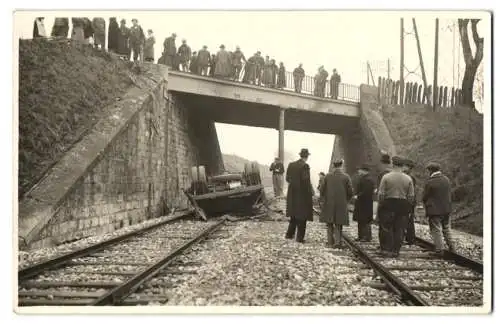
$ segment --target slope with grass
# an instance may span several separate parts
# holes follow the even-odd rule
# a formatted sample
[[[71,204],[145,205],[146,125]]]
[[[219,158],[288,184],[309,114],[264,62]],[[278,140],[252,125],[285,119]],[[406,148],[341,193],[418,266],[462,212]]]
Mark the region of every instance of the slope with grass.
[[[431,111],[422,105],[411,105],[404,108],[400,107],[392,107],[384,108],[384,118],[395,144],[398,154],[409,157],[417,163],[414,171],[417,181],[417,192],[420,200],[423,186],[428,175],[424,166],[430,161],[435,161],[440,163],[445,174],[450,178],[452,184],[453,214],[453,227],[477,235],[482,235],[483,227],[483,210],[482,206],[483,198],[483,116],[476,111],[465,107],[457,107],[435,112]],[[484,219],[489,219],[489,215]]]
[[[20,197],[41,179],[49,168],[53,165],[99,120],[104,108],[125,93],[132,83],[128,73],[130,65],[107,54],[87,46],[82,47],[74,44],[68,40],[54,41],[43,39],[20,40],[19,47],[19,173],[18,188]]]

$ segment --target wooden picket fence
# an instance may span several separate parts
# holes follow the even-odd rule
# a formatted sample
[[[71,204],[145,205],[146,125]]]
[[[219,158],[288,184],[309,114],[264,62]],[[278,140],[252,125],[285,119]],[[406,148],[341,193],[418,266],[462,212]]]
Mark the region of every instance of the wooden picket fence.
[[[395,81],[381,77],[378,77],[378,99],[380,104],[392,104],[396,105],[413,104],[418,103],[432,105],[433,95],[433,85],[428,85],[427,90],[428,96],[426,96],[423,85],[418,83],[406,82],[402,88],[400,86],[400,80]],[[437,89],[438,93],[437,100],[437,106],[445,108],[454,106],[463,103],[462,89],[439,86]],[[400,99],[400,91],[403,91],[403,103]]]

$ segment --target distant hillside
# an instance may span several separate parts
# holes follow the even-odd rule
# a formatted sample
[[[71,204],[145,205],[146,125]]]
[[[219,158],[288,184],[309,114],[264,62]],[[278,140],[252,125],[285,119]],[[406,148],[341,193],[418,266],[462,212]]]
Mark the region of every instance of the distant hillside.
[[[476,111],[465,107],[457,107],[436,112],[427,110],[423,105],[414,105],[405,107],[403,112],[401,107],[390,107],[384,110],[384,117],[396,146],[396,151],[400,154],[416,161],[415,174],[417,181],[419,199],[421,199],[422,187],[428,175],[424,166],[430,161],[440,162],[444,174],[448,176],[452,183],[453,211],[452,215],[453,219],[452,227],[477,235],[482,235],[483,221],[483,116]]]
[[[235,155],[223,154],[223,158],[225,167],[228,172],[243,172],[245,163],[253,162],[246,159]],[[269,186],[272,187],[272,176],[269,170],[269,165],[263,165],[259,164],[260,172],[262,180],[263,185],[267,187]]]

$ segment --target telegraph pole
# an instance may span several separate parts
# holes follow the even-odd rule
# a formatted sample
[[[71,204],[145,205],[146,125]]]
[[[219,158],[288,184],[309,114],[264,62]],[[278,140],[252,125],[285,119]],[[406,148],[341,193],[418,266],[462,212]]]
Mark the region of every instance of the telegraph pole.
[[[438,49],[439,29],[439,20],[440,19],[436,18],[435,27],[435,43],[434,64],[434,78],[433,83],[434,81],[433,92],[433,110],[436,111],[437,97],[438,99],[437,93],[437,89],[438,89],[437,85],[438,73]]]
[[[404,20],[405,19],[401,18],[400,23],[400,83],[399,87],[400,105],[403,105],[404,101],[404,49]]]
[[[387,62],[387,77],[389,81],[390,78],[390,60],[388,57]]]
[[[414,30],[417,46],[420,64],[424,86],[424,94],[427,98],[427,102],[429,102],[430,97],[427,90],[427,83],[424,66],[422,56],[421,50],[418,33],[415,18],[412,18]]]

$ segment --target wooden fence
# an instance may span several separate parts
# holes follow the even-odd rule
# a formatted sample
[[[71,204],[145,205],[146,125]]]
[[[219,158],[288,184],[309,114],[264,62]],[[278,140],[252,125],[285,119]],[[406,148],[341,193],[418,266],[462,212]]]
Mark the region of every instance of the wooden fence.
[[[400,87],[400,80],[395,81],[381,77],[378,77],[378,99],[381,104],[391,104],[398,105],[418,103],[432,105],[433,97],[433,89],[432,85],[428,85],[426,92],[422,84],[406,82],[403,87]],[[454,106],[463,103],[462,89],[458,88],[452,88],[440,86],[437,89],[437,102],[436,106],[445,108]],[[403,102],[401,102],[400,95],[400,91],[403,91]],[[427,92],[429,96],[425,96]]]

